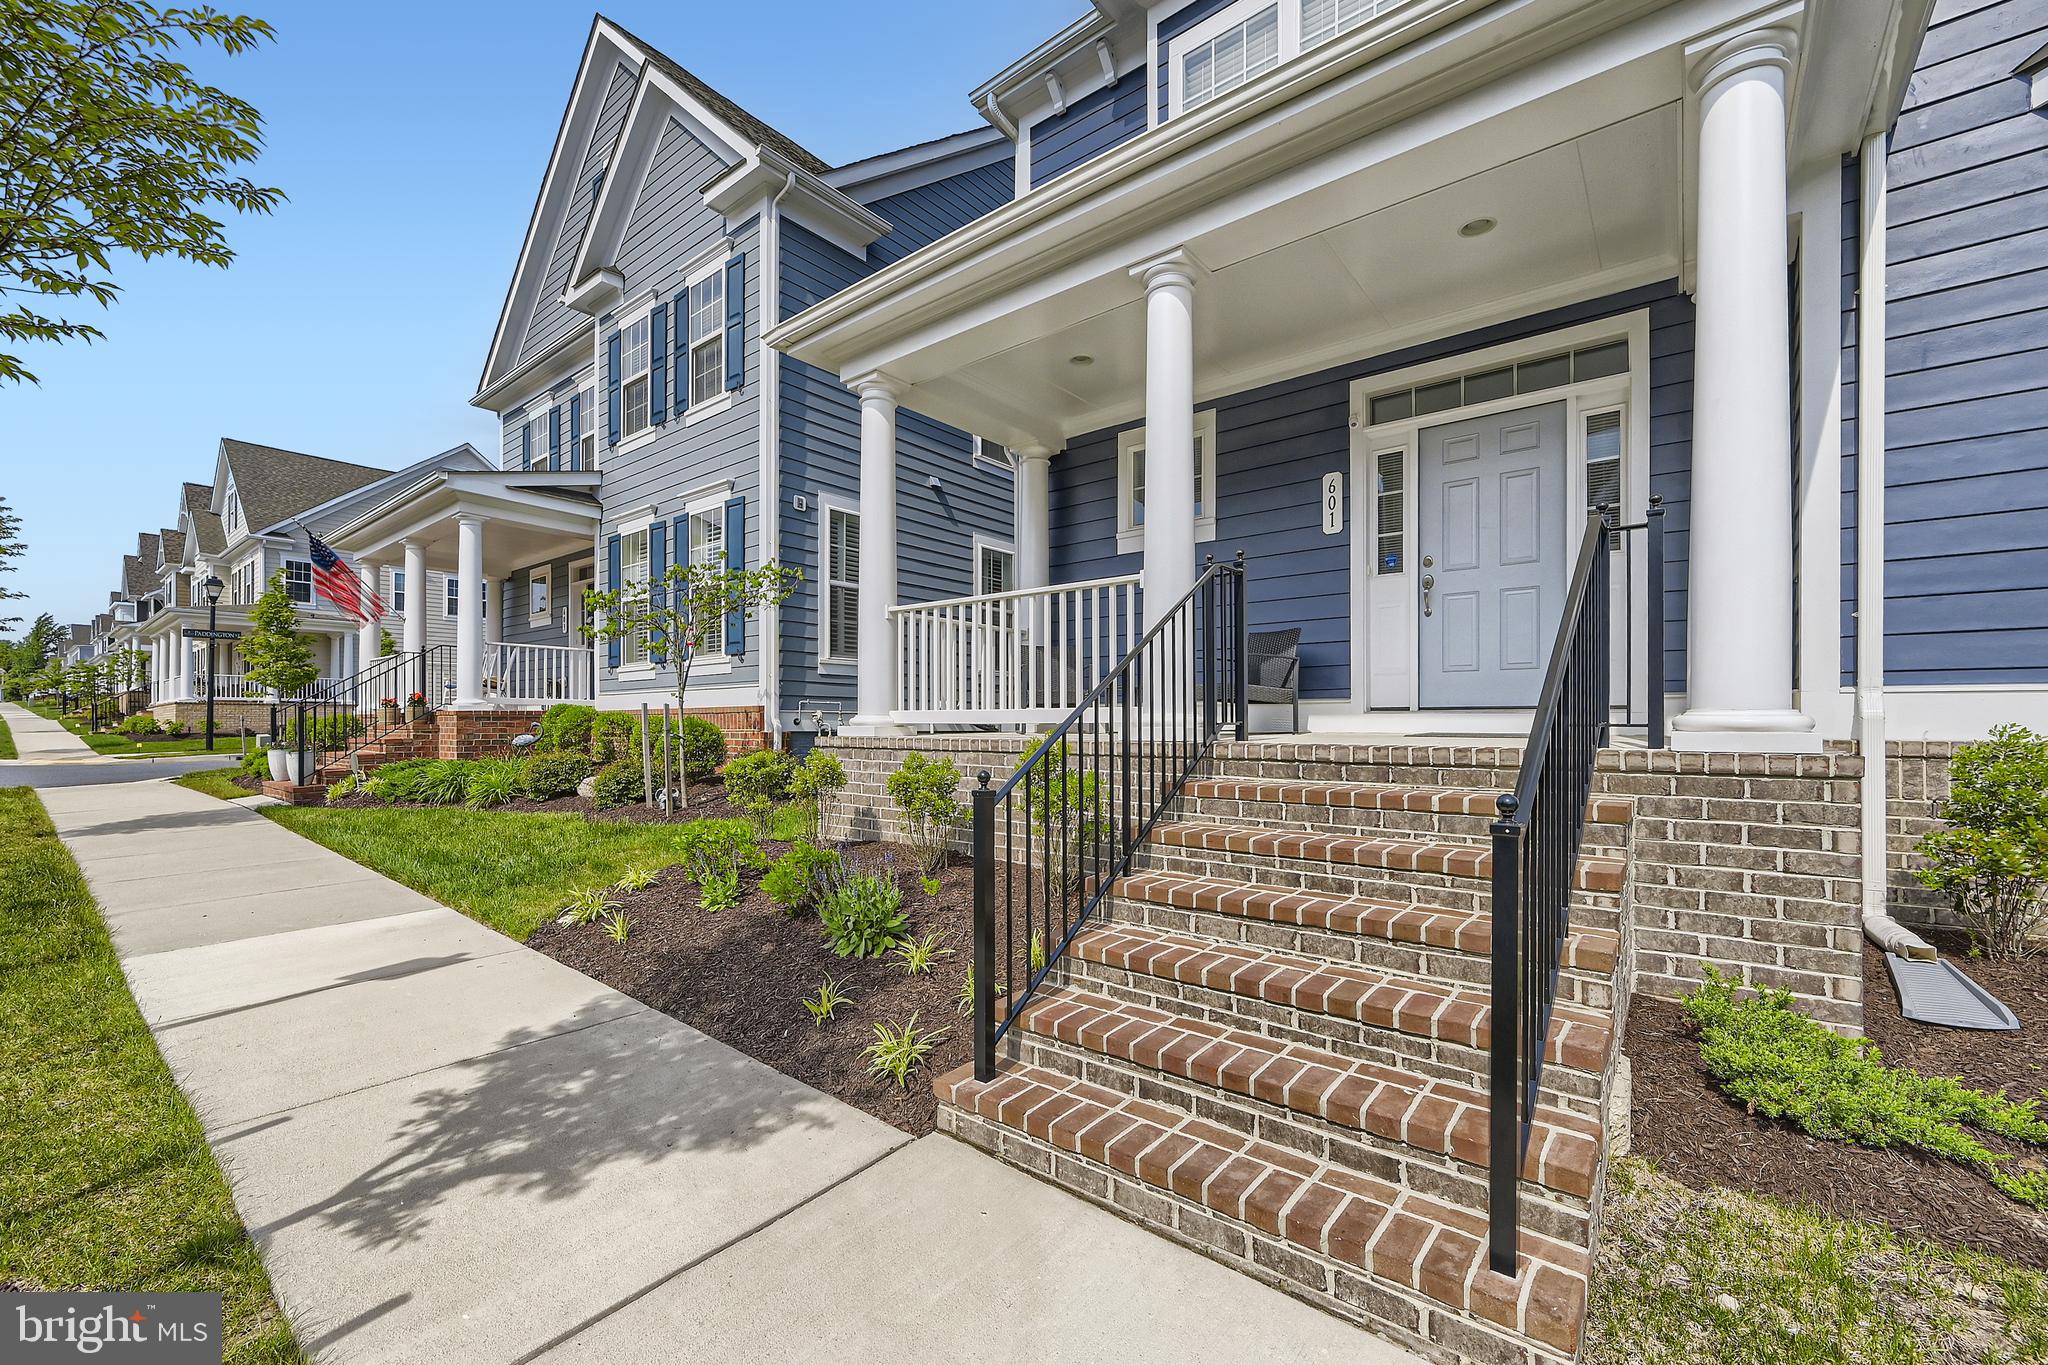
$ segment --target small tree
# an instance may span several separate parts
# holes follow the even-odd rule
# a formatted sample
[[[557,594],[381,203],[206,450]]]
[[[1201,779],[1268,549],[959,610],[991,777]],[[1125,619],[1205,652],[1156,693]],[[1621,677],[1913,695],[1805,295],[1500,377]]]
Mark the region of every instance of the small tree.
[[[115,652],[108,660],[109,684],[112,691],[118,695],[137,690],[143,687],[147,676],[147,656],[137,649],[129,648]]]
[[[1917,848],[1929,863],[1914,874],[1923,885],[1949,895],[1975,946],[1992,958],[2020,957],[2028,951],[2030,937],[2048,915],[2048,788],[2048,739],[2018,725],[1996,727],[1989,740],[1959,748],[1950,764],[1951,795],[1935,811],[1948,825],[1923,836]]]
[[[928,878],[936,875],[945,866],[954,832],[966,823],[968,811],[955,797],[962,777],[950,757],[931,759],[914,750],[907,754],[900,768],[886,778],[885,787],[901,813],[905,834],[918,862],[920,875]]]
[[[297,632],[298,616],[290,595],[283,570],[273,575],[250,613],[251,630],[240,646],[250,680],[282,697],[298,692],[318,678],[309,643]]]
[[[26,552],[26,547],[20,536],[22,524],[20,518],[9,506],[4,498],[0,498],[0,574],[14,573],[19,566],[17,562]],[[9,588],[0,582],[0,606],[9,601],[25,598],[27,594]],[[16,615],[0,614],[0,629],[11,627],[22,618]],[[47,620],[53,633],[55,625],[54,619],[45,615],[36,621],[36,629],[40,629]],[[5,222],[4,216],[0,216],[0,224]]]
[[[785,602],[802,580],[800,572],[769,561],[752,570],[726,567],[722,558],[718,563],[675,564],[654,582],[586,594],[586,617],[597,624],[584,627],[586,637],[613,640],[644,638],[653,657],[668,657],[675,666],[677,712],[686,715],[686,695],[696,654],[721,637],[731,615],[750,621],[760,608]],[[687,772],[680,793],[687,802]]]

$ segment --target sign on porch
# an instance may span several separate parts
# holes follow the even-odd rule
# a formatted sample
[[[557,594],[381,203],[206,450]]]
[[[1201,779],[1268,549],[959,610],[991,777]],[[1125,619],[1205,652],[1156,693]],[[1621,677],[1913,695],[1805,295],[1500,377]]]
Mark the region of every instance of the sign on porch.
[[[181,630],[181,635],[186,638],[216,640],[233,640],[241,638],[243,632],[237,630],[211,629],[187,627]]]
[[[1321,503],[1323,532],[1328,535],[1340,534],[1343,529],[1343,496],[1344,476],[1341,471],[1332,471],[1324,476],[1322,482]]]

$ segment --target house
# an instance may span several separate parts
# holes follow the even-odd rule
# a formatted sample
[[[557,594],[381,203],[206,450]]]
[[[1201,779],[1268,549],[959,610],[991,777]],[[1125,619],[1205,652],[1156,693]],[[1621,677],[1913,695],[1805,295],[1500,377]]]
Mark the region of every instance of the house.
[[[833,168],[638,37],[601,16],[592,25],[473,403],[499,417],[503,441],[496,470],[425,479],[339,528],[333,544],[369,564],[503,585],[499,641],[474,627],[456,632],[457,706],[473,710],[531,707],[568,699],[621,709],[674,698],[673,661],[644,639],[591,642],[583,604],[587,591],[659,580],[672,563],[785,564],[804,574],[794,597],[748,622],[737,617],[691,667],[690,708],[717,721],[736,747],[756,746],[851,711],[861,629],[852,605],[863,553],[902,553],[908,600],[956,598],[1013,580],[1009,458],[965,429],[906,412],[891,447],[904,475],[891,502],[873,503],[859,479],[860,401],[832,375],[763,346],[765,333],[823,299],[1007,202],[1015,184],[1009,137],[987,128]]]
[[[321,673],[314,687],[353,677],[382,653],[381,635],[423,631],[430,643],[445,643],[456,633],[450,614],[459,595],[452,586],[422,579],[419,593],[411,593],[401,570],[383,573],[375,587],[390,610],[382,627],[366,627],[315,592],[307,535],[325,536],[361,510],[427,478],[490,467],[473,446],[459,446],[395,471],[223,437],[217,446],[211,483],[183,483],[179,493],[178,526],[148,538],[150,554],[137,557],[131,589],[135,618],[125,638],[148,655],[150,708],[159,719],[198,723],[203,716],[210,672],[218,717],[221,702],[235,703],[223,723],[254,724],[267,718],[268,692],[248,679],[237,644],[196,641],[183,632],[208,627],[208,580],[219,583],[218,606],[211,614],[221,630],[247,631],[250,610],[275,573],[282,572]]]
[[[901,476],[892,427],[906,408],[1001,443],[1016,455],[1017,592],[919,611],[893,544],[870,539],[860,564],[856,715],[831,745],[854,777],[841,833],[892,831],[881,778],[914,749],[993,776],[977,797],[976,846],[1028,866],[1062,767],[1123,817],[1090,829],[1072,882],[997,884],[979,977],[1011,992],[977,1006],[977,1068],[940,1083],[942,1127],[1437,1359],[1569,1359],[1578,1348],[1617,1048],[1631,994],[1677,995],[1710,967],[1795,994],[1806,1011],[1851,1031],[1861,1024],[1863,941],[1918,952],[1909,866],[1953,747],[2003,720],[2048,724],[2048,372],[2032,349],[2047,305],[2048,121],[2037,98],[2048,13],[2036,0],[1159,0],[1097,0],[1080,18],[972,92],[976,107],[1017,146],[1013,201],[769,329],[767,344],[862,395],[861,495],[887,504]],[[1293,646],[1303,732],[1258,740],[1217,721],[1240,589],[1244,632]],[[1032,727],[1072,716],[1085,763],[997,733],[929,733],[967,720]],[[1253,708],[1251,729],[1290,730],[1289,712]]]

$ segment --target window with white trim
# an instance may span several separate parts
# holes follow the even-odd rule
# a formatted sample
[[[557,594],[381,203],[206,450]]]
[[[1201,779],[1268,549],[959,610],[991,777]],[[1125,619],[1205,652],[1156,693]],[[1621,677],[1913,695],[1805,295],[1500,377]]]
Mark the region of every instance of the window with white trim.
[[[552,602],[551,595],[551,568],[537,568],[529,572],[529,623],[535,625],[546,625],[551,619]]]
[[[824,647],[823,658],[833,661],[850,662],[857,657],[859,638],[859,593],[860,527],[858,514],[844,509],[828,507],[826,513],[825,580],[826,584]]]
[[[622,399],[621,440],[629,439],[648,429],[651,424],[649,408],[650,378],[650,319],[645,313],[622,329],[620,373]]]
[[[309,561],[286,560],[284,564],[285,583],[290,600],[297,604],[311,604],[313,600],[312,566]]]
[[[1414,1],[1410,0],[1240,0],[1169,40],[1165,57],[1168,70],[1169,113],[1176,116],[1222,97],[1297,56]]]
[[[693,566],[723,567],[725,563],[725,528],[723,499],[692,505],[687,512],[687,563]],[[720,622],[704,632],[694,657],[695,663],[716,662],[726,658],[724,623]]]
[[[1145,428],[1138,426],[1119,435],[1117,536],[1120,554],[1142,550],[1146,510],[1147,457]],[[1214,409],[1196,413],[1194,422],[1195,538],[1199,541],[1215,539],[1215,510],[1210,504],[1215,481],[1216,415]]]
[[[581,429],[576,439],[577,448],[574,468],[583,471],[595,470],[597,459],[596,432],[598,411],[596,405],[596,392],[594,387],[582,390],[578,407]]]
[[[1622,409],[1616,408],[1584,414],[1584,433],[1586,511],[1590,514],[1603,506],[1609,508],[1611,522],[1623,522],[1623,482],[1624,426]],[[1623,534],[1616,532],[1610,535],[1610,548],[1619,548]]]
[[[1010,592],[1016,588],[1015,555],[1009,548],[977,541],[976,552],[976,595],[986,595]]]
[[[550,423],[552,408],[544,405],[551,403],[550,399],[542,398],[543,407],[529,420],[529,431],[530,467],[534,469],[551,469],[549,439],[552,428]]]
[[[459,614],[459,579],[454,575],[444,575],[444,617],[452,619]]]
[[[726,263],[720,260],[687,285],[687,328],[689,397],[692,408],[717,398],[725,392],[725,306],[724,286]]]
[[[404,570],[392,570],[391,609],[402,614],[406,609],[406,576]]]
[[[1015,465],[1014,459],[1008,448],[1001,444],[976,435],[973,439],[973,459],[1005,471],[1014,471]]]
[[[650,532],[647,526],[620,535],[620,583],[612,586],[619,589],[627,598],[645,589],[650,577]],[[644,630],[630,633],[619,639],[621,666],[639,666],[649,663],[648,637]]]

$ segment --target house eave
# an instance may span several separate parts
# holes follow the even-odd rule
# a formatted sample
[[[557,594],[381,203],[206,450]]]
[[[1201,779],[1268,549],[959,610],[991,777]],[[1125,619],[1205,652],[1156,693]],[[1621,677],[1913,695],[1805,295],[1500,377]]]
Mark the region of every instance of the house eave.
[[[744,217],[753,206],[787,188],[790,192],[781,202],[781,212],[795,217],[853,255],[861,255],[874,242],[891,230],[891,224],[823,179],[799,167],[770,149],[758,147],[749,157],[710,180],[701,190],[706,205],[733,221]]]
[[[487,410],[494,410],[511,396],[529,387],[537,375],[573,371],[578,363],[589,356],[590,336],[579,326],[570,330],[544,350],[518,365],[476,393],[469,401],[471,405]],[[565,360],[575,362],[564,365]]]
[[[825,183],[864,204],[1014,156],[1014,143],[994,127],[979,127],[930,142],[888,152],[835,168],[822,177]]]
[[[1025,85],[1048,68],[1083,50],[1095,39],[1105,37],[1116,29],[1116,22],[1097,8],[1086,13],[972,90],[969,97],[974,106],[985,113],[989,103]]]

